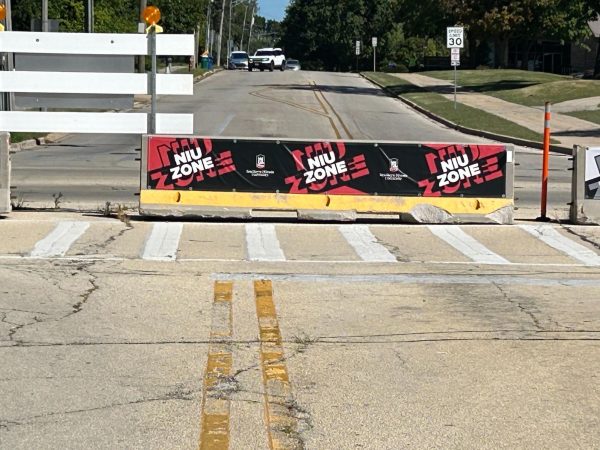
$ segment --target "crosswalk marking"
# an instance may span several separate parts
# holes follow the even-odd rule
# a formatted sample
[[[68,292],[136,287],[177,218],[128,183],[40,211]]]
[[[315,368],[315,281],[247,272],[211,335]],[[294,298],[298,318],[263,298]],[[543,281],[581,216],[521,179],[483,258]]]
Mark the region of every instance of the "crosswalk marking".
[[[43,239],[37,242],[34,248],[30,254],[33,257],[51,257],[64,256],[75,241],[80,238],[89,227],[89,222],[73,221],[63,221],[58,223],[54,230]]]
[[[479,263],[486,264],[510,264],[510,262],[501,256],[493,252],[469,235],[464,232],[461,228],[455,225],[429,225],[428,228],[434,235],[441,239],[472,260]]]
[[[179,243],[183,227],[183,223],[168,223],[162,222],[154,224],[142,252],[142,258],[146,260],[165,261],[172,261],[176,260]]]
[[[600,256],[595,253],[586,247],[562,235],[554,228],[548,225],[520,225],[521,228],[550,246],[587,265],[594,266],[600,265]]]
[[[249,223],[245,225],[248,261],[285,261],[286,258],[282,250],[276,232],[274,224]]]
[[[374,262],[396,262],[397,260],[394,255],[389,252],[384,246],[378,243],[376,238],[372,233],[367,225],[340,225],[339,229],[341,233],[363,261]]]

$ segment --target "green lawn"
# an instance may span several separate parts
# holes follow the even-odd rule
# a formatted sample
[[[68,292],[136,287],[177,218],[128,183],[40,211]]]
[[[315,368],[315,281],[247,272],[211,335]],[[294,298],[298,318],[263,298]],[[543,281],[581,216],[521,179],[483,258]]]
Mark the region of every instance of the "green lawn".
[[[542,135],[496,115],[458,103],[455,111],[454,103],[439,94],[427,91],[399,78],[383,73],[366,72],[365,76],[383,86],[389,92],[407,99],[435,114],[447,120],[466,127],[533,141],[542,141]]]
[[[10,142],[13,143],[18,143],[26,140],[39,138],[47,135],[44,133],[40,133],[18,132],[13,132],[11,133],[10,134]]]
[[[597,110],[581,111],[571,112],[565,114],[572,116],[585,120],[599,124],[600,124],[600,109]],[[599,107],[600,108],[600,104]]]
[[[555,103],[589,97],[600,96],[600,80],[580,80],[569,77],[552,74],[519,70],[511,70],[492,69],[488,70],[464,70],[458,71],[458,85],[468,90],[474,91],[526,106],[542,106],[547,101]],[[454,71],[449,70],[445,71],[438,71],[424,72],[423,74],[431,77],[450,81],[454,79]]]

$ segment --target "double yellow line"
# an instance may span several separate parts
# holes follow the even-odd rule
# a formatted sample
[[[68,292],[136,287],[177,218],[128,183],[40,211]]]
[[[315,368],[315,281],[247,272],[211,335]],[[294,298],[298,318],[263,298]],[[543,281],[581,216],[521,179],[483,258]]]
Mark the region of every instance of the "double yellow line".
[[[260,346],[260,358],[263,382],[265,417],[269,448],[273,450],[293,450],[302,449],[303,445],[298,432],[298,421],[293,413],[294,401],[282,343],[282,339],[273,297],[272,283],[268,280],[254,281],[254,291]],[[233,283],[217,281],[214,286],[211,333],[207,364],[204,378],[201,423],[200,450],[224,450],[229,448],[230,436],[230,410],[231,396],[227,386],[234,382],[231,377],[233,362],[232,346],[233,322],[232,306],[233,292]]]
[[[345,139],[354,139],[347,126],[320,89],[315,81],[307,83],[312,87],[312,91],[321,108],[321,110],[316,109],[290,101],[268,95],[265,93],[273,88],[265,88],[258,91],[250,92],[250,95],[260,98],[283,104],[324,117],[328,119],[336,136],[337,139],[342,139],[342,135],[339,130],[331,114],[332,113],[335,117],[346,135]]]

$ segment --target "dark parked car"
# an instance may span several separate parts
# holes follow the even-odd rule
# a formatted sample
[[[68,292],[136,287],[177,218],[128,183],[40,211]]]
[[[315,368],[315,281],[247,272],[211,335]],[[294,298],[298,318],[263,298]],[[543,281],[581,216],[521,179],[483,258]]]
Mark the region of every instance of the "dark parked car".
[[[236,51],[231,53],[229,58],[228,69],[232,70],[237,69],[248,69],[248,60],[249,58],[247,53],[242,51]]]
[[[301,66],[298,60],[292,59],[288,59],[286,62],[286,69],[289,70],[296,71],[301,70]]]

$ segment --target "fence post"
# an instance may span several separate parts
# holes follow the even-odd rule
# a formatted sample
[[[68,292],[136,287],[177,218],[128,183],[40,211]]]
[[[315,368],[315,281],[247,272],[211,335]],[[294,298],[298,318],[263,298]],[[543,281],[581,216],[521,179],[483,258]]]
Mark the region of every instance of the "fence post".
[[[573,163],[572,172],[572,182],[570,212],[570,222],[576,224],[585,223],[587,219],[584,214],[583,208],[585,193],[585,157],[586,148],[578,145],[574,145],[573,150],[573,155],[572,159]]]
[[[11,211],[10,194],[10,186],[11,170],[9,133],[5,132],[0,132],[0,213],[6,213]]]

